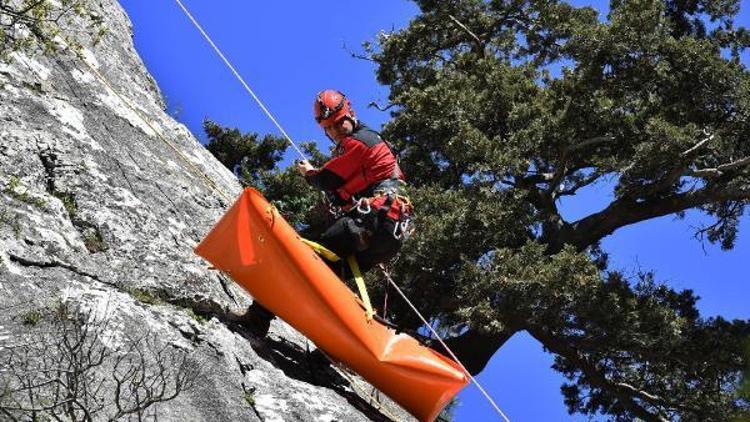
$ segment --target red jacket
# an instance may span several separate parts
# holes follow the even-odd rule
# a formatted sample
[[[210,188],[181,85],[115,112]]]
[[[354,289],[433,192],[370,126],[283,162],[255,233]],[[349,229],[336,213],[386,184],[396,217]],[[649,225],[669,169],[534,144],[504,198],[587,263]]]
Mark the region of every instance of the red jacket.
[[[384,181],[391,179],[404,180],[403,174],[399,168],[395,157],[388,145],[377,133],[364,125],[360,124],[351,135],[340,141],[334,153],[334,157],[323,165],[320,169],[308,171],[305,176],[309,184],[321,190],[334,193],[338,201],[337,205],[351,204],[351,197],[359,198],[372,196],[377,185]]]

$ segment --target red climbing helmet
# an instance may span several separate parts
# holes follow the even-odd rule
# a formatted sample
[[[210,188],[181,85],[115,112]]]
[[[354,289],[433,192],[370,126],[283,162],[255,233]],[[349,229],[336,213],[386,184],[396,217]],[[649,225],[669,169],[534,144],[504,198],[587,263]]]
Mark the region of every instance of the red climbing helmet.
[[[321,127],[325,128],[342,119],[347,117],[353,120],[355,119],[355,114],[350,102],[342,92],[329,89],[318,93],[314,102],[314,117]]]

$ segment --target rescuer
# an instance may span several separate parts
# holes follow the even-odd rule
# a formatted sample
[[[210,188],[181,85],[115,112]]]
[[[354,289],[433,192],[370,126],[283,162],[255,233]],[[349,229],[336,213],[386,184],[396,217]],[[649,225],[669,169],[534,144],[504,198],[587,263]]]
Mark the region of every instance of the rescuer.
[[[411,203],[403,194],[404,176],[389,145],[379,134],[358,120],[349,100],[341,92],[334,90],[323,90],[316,96],[313,107],[314,117],[325,133],[336,145],[332,158],[320,168],[315,168],[306,160],[297,164],[297,168],[311,186],[325,192],[333,218],[331,223],[316,241],[343,258],[354,255],[363,272],[394,257],[400,249],[405,236],[409,234],[412,211]],[[250,307],[245,317],[257,335],[265,335],[274,315],[255,301]],[[331,265],[337,273],[344,273],[344,278],[350,277],[351,272],[346,263],[346,259],[342,259],[338,267]]]

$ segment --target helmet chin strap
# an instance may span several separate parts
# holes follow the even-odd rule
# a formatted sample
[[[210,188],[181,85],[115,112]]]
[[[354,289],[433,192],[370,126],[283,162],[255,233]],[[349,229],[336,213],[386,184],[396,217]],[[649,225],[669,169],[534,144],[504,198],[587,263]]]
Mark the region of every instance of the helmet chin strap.
[[[330,141],[336,145],[339,143],[332,137],[327,133],[329,132],[324,130],[324,132],[326,136]]]
[[[359,121],[354,117],[348,115],[343,118],[349,120],[352,124],[353,131],[354,131],[358,128],[359,124]]]

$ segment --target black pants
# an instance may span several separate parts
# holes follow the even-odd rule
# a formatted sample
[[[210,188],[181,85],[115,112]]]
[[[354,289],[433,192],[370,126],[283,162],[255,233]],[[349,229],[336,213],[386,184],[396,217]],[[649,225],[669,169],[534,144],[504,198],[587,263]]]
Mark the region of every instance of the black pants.
[[[348,256],[354,255],[362,272],[366,272],[377,265],[386,262],[395,256],[401,248],[402,243],[401,239],[396,239],[393,233],[397,223],[387,218],[381,217],[374,212],[364,215],[360,215],[355,211],[336,220],[316,241],[338,255],[342,260],[328,265],[339,275],[343,274],[345,279],[351,278],[352,274],[347,261]]]

